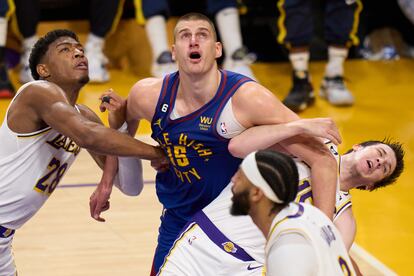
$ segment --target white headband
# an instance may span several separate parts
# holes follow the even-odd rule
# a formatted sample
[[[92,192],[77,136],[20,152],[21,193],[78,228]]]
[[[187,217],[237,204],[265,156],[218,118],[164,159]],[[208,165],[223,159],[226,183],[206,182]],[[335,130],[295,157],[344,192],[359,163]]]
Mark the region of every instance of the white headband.
[[[241,168],[249,181],[254,185],[262,190],[265,196],[271,200],[276,203],[282,203],[284,202],[277,197],[277,196],[266,181],[262,176],[257,166],[257,164],[255,156],[256,152],[252,152],[245,157],[241,164]]]

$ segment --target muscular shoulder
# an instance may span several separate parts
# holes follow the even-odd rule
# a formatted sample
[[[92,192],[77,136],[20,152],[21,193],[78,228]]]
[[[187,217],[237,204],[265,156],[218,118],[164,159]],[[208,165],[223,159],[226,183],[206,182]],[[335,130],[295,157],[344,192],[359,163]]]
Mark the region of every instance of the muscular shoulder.
[[[297,115],[295,114],[282,104],[278,98],[269,90],[263,86],[255,82],[247,82],[239,88],[232,98],[232,105],[236,118],[246,127],[250,127],[256,125],[271,124],[283,122],[297,119]]]
[[[134,84],[130,91],[128,98],[128,107],[127,105],[128,113],[130,114],[136,119],[146,119],[150,121],[152,118],[158,99],[161,90],[163,79],[159,78],[147,78],[141,80]]]

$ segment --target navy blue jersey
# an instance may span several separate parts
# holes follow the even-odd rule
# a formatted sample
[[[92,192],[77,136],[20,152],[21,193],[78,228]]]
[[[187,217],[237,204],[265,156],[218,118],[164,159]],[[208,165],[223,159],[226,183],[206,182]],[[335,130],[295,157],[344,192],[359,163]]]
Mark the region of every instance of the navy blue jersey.
[[[216,132],[216,125],[219,117],[226,103],[242,84],[252,80],[242,75],[226,71],[221,71],[221,82],[215,96],[206,104],[192,113],[174,120],[170,119],[170,113],[174,108],[179,82],[179,76],[178,72],[168,75],[164,79],[159,98],[151,125],[152,129],[152,136],[164,149],[170,160],[170,166],[168,171],[156,175],[156,190],[159,199],[166,209],[182,219],[187,220],[196,212],[200,210],[216,198],[228,183],[237,170],[241,160],[232,156],[228,150],[229,140],[222,137]]]

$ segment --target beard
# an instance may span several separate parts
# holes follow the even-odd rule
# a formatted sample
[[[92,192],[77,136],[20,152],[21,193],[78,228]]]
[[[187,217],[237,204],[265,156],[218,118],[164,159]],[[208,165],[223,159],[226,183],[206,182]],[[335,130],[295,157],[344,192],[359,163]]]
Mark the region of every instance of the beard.
[[[81,77],[78,81],[79,84],[84,85],[88,83],[89,81],[89,76],[87,75],[88,76]]]
[[[238,216],[244,215],[248,215],[249,211],[250,211],[249,192],[248,190],[235,194],[234,194],[232,198],[232,203],[233,201],[230,211],[231,215]]]

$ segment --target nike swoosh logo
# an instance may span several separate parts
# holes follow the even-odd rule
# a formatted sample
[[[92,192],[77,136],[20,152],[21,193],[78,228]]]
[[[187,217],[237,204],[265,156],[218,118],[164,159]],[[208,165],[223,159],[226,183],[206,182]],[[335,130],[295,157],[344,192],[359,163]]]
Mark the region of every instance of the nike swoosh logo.
[[[247,270],[252,270],[263,267],[263,265],[255,266],[251,266],[251,264],[249,264],[247,268]]]

